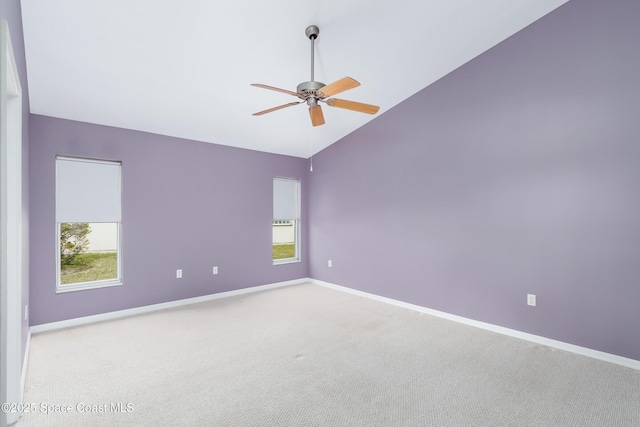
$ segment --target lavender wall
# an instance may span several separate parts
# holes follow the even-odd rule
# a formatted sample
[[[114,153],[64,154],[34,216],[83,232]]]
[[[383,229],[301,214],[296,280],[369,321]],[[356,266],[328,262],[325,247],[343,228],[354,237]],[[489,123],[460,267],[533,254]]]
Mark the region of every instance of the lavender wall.
[[[26,65],[20,4],[20,0],[3,0],[0,4],[0,20],[6,20],[8,24],[11,38],[13,51],[21,84],[23,104],[22,125],[23,148],[22,152],[23,174],[23,265],[22,307],[28,304],[29,296],[29,192],[29,175],[28,171],[29,157],[29,93],[27,83]],[[23,315],[22,332],[22,354],[24,359],[29,328],[29,321],[25,320]]]
[[[640,143],[640,48],[640,3],[636,0],[573,0],[315,156],[310,182],[311,277],[451,313],[639,360],[640,290]],[[526,293],[537,294],[538,307],[526,306]]]
[[[31,321],[33,325],[283,281],[308,277],[307,246],[302,246],[304,262],[273,266],[271,258],[272,178],[278,176],[300,178],[306,195],[307,162],[303,159],[258,152],[40,116],[31,115]],[[123,286],[59,294],[55,293],[56,265],[55,202],[55,155],[81,156],[122,161],[123,199]],[[175,269],[183,268],[183,279],[175,279]],[[219,276],[211,275],[213,265],[219,266]],[[303,204],[302,222],[306,225],[306,210]],[[307,241],[307,229],[303,228],[303,242]]]

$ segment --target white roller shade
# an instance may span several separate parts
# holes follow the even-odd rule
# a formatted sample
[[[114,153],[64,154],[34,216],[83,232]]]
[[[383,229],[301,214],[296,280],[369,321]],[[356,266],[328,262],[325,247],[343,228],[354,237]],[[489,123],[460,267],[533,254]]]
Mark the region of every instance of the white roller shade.
[[[294,179],[274,178],[273,183],[273,220],[295,220],[299,219],[299,181]]]
[[[98,161],[83,159],[75,159],[58,157],[56,163],[56,222],[121,222],[121,164],[114,162]]]

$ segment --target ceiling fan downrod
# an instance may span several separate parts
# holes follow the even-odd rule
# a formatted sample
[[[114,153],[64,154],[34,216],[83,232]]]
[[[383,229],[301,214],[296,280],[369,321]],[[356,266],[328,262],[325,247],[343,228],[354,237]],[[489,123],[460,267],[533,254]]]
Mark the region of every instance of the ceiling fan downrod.
[[[311,40],[311,77],[310,81],[313,82],[314,80],[314,42],[319,34],[319,28],[315,25],[311,25],[306,28],[305,33],[307,37]]]
[[[319,33],[319,28],[315,25],[311,25],[306,28],[305,33],[307,37],[311,40],[311,77],[310,81],[300,83],[296,89],[297,92],[303,100],[305,102],[311,107],[316,106],[319,98],[316,92],[326,86],[324,83],[314,81],[314,60],[315,48],[314,43]]]

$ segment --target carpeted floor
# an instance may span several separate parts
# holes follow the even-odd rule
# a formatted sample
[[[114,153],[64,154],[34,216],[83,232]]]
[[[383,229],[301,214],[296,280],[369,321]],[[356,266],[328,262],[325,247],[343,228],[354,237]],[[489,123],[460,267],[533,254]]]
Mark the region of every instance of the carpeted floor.
[[[33,335],[24,401],[35,411],[23,415],[18,427],[43,426],[394,426],[640,426],[640,372],[449,321],[315,285],[305,284],[228,298],[104,323]]]

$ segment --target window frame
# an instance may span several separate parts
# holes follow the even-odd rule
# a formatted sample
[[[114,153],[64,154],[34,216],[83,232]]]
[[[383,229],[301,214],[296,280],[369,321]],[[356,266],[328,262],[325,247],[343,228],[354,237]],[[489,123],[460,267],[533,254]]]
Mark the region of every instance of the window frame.
[[[61,284],[61,267],[60,238],[61,224],[70,222],[58,222],[57,213],[56,211],[55,225],[56,229],[55,233],[56,239],[56,294],[61,293],[103,288],[108,287],[119,286],[123,284],[122,273],[122,219],[118,222],[104,222],[109,223],[116,224],[117,228],[116,267],[117,273],[116,278],[66,284]],[[120,199],[121,197],[120,206],[122,206],[122,161],[116,161],[90,158],[66,156],[56,156],[56,181],[57,179],[58,160],[63,160],[82,161],[90,163],[98,163],[112,165],[116,165],[120,168],[119,173]],[[99,221],[80,221],[90,223],[96,223]],[[57,193],[57,181],[56,182],[56,201],[58,196]]]
[[[300,249],[301,243],[301,219],[300,221],[301,213],[301,180],[297,178],[285,177],[274,177],[272,181],[272,197],[273,203],[275,203],[273,191],[275,181],[278,180],[295,182],[296,186],[296,214],[297,218],[293,218],[287,219],[283,218],[275,219],[272,212],[271,230],[272,228],[272,243],[271,247],[273,248],[273,226],[276,221],[290,221],[293,223],[294,231],[294,248],[295,252],[293,257],[287,258],[273,259],[272,255],[272,261],[273,265],[282,265],[301,262],[301,253]]]

